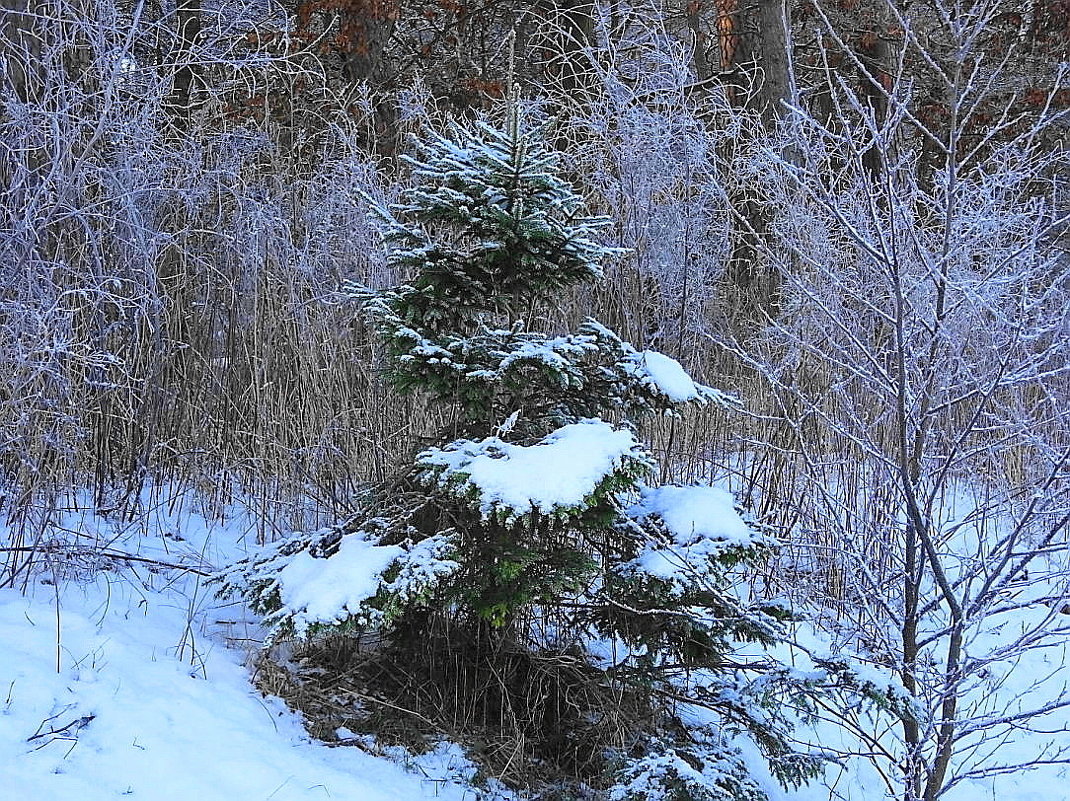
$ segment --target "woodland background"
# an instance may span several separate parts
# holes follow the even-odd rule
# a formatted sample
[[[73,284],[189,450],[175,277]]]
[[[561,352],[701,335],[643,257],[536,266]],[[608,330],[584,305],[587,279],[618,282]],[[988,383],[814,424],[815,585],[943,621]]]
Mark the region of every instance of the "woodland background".
[[[650,424],[663,480],[727,480],[745,506],[782,536],[782,552],[752,580],[764,592],[804,601],[827,628],[959,727],[902,733],[906,743],[933,749],[916,797],[937,798],[955,775],[1005,768],[986,758],[948,774],[951,753],[971,736],[1021,724],[1011,707],[974,714],[954,708],[966,685],[1010,651],[965,654],[970,624],[1005,612],[1023,592],[1045,611],[1013,643],[1018,656],[1066,634],[1066,530],[1070,506],[1070,72],[1070,6],[1066,0],[801,0],[691,0],[687,3],[339,0],[301,2],[50,0],[0,0],[0,502],[8,522],[0,584],[19,588],[60,559],[92,560],[95,547],[58,523],[74,503],[132,519],[149,499],[191,489],[220,508],[238,501],[256,515],[259,541],[344,518],[362,484],[380,479],[443,422],[441,410],[398,398],[378,380],[376,346],[339,288],[346,279],[380,287],[390,283],[370,202],[389,202],[410,180],[403,160],[411,135],[456,117],[500,116],[510,88],[548,122],[570,179],[614,225],[608,244],[625,248],[599,287],[562,296],[546,327],[562,326],[594,313],[638,346],[668,352],[702,381],[739,397],[740,410],[713,410]],[[1047,711],[1067,705],[1064,688],[1029,707]],[[1066,758],[1060,742],[1044,759]]]

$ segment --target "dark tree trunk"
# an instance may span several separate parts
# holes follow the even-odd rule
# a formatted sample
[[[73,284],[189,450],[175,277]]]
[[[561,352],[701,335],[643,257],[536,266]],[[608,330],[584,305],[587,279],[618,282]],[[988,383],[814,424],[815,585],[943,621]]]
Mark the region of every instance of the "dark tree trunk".
[[[734,30],[738,31],[738,43],[730,50],[740,66],[754,76],[752,91],[746,97],[746,103],[759,113],[766,129],[772,133],[785,111],[785,102],[791,99],[789,17],[785,0],[747,0],[739,8],[739,16]],[[735,298],[731,305],[738,328],[745,329],[756,319],[776,313],[779,279],[773,266],[768,263],[769,214],[761,197],[752,187],[743,187],[735,202],[738,219],[731,256],[727,269],[728,288]]]
[[[774,128],[784,112],[784,103],[790,99],[789,51],[790,45],[788,12],[785,0],[760,0],[750,9],[756,22],[761,44],[756,62],[762,71],[762,79],[754,101],[763,118],[766,128],[770,130]]]
[[[189,129],[195,102],[195,92],[200,79],[201,69],[196,60],[195,47],[201,28],[201,0],[177,0],[176,16],[177,28],[177,38],[173,50],[174,56],[171,63],[172,75],[172,90],[166,104],[176,129],[183,132]]]

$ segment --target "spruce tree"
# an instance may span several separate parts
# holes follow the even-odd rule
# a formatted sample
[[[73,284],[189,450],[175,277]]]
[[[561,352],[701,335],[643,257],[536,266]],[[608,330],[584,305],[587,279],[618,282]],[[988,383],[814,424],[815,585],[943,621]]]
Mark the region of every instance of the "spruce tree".
[[[734,590],[734,569],[761,557],[772,543],[740,515],[727,491],[709,487],[652,486],[652,458],[636,434],[644,416],[675,413],[687,404],[729,403],[723,394],[694,382],[676,361],[657,352],[639,351],[593,319],[571,333],[549,335],[530,326],[564,290],[599,277],[604,263],[618,254],[597,241],[609,219],[584,215],[582,199],[558,174],[557,157],[516,110],[504,130],[485,124],[452,127],[447,135],[428,134],[408,161],[417,185],[390,209],[381,209],[390,264],[409,281],[384,291],[350,287],[385,347],[385,374],[398,393],[421,393],[450,410],[454,419],[437,446],[422,449],[396,478],[368,491],[359,514],[343,525],[279,542],[221,575],[223,591],[243,594],[277,634],[315,639],[333,633],[375,630],[398,661],[445,660],[430,643],[462,643],[470,650],[450,652],[456,662],[478,651],[528,667],[543,654],[571,667],[546,685],[549,699],[502,698],[509,709],[523,706],[548,729],[539,736],[588,744],[582,777],[614,799],[763,799],[731,737],[750,735],[782,782],[797,783],[816,772],[817,761],[788,747],[786,697],[802,703],[819,678],[766,668],[758,681],[731,658],[737,643],[775,644],[789,615],[780,604],[746,604]],[[680,698],[705,714],[705,722],[684,726],[675,710]],[[625,697],[638,731],[607,726]],[[549,745],[535,754],[570,769]],[[501,693],[525,692],[502,680]],[[583,693],[570,691],[569,682],[588,684]]]

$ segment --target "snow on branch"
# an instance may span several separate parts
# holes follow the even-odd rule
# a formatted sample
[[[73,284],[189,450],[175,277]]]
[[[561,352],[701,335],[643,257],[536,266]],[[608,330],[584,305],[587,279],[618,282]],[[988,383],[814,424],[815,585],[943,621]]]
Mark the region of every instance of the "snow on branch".
[[[478,441],[460,440],[445,447],[428,449],[417,458],[426,480],[450,488],[459,495],[475,494],[483,519],[498,518],[505,522],[514,522],[535,511],[550,515],[565,515],[586,508],[592,498],[608,488],[615,478],[648,468],[647,454],[630,430],[616,428],[600,420],[588,420],[558,428],[533,445],[526,446],[507,443],[495,436]]]

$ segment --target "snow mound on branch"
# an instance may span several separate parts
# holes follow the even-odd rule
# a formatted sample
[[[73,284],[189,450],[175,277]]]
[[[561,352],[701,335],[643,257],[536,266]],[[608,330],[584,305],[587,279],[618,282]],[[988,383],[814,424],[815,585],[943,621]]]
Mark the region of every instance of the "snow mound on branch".
[[[403,547],[377,545],[356,535],[348,535],[340,541],[338,551],[328,558],[315,558],[306,551],[295,554],[278,575],[280,597],[285,608],[298,611],[293,616],[294,629],[299,633],[306,631],[311,625],[336,623],[360,612],[364,602],[378,593],[381,576],[393,562],[404,554]]]
[[[682,403],[698,401],[704,403],[710,401],[726,406],[735,405],[731,397],[710,387],[696,383],[677,360],[657,351],[646,350],[632,352],[626,359],[626,367],[638,381],[655,392],[667,398],[674,403]]]
[[[235,588],[247,588],[255,606],[270,610],[264,621],[276,630],[306,637],[317,627],[353,622],[368,629],[380,625],[388,613],[381,608],[387,597],[406,602],[418,599],[461,567],[452,557],[455,545],[452,529],[414,542],[410,538],[398,544],[381,545],[378,534],[368,531],[355,531],[340,536],[338,530],[328,528],[312,534],[298,532],[289,538],[261,549],[264,557],[240,562],[235,568],[216,574],[214,581],[224,584],[223,595]]]
[[[703,398],[704,394],[678,361],[657,351],[646,350],[636,353],[633,360],[636,376],[675,402],[685,402]]]
[[[629,460],[635,461],[645,458],[641,447],[630,430],[616,428],[597,419],[563,426],[531,446],[512,445],[494,436],[480,441],[461,440],[444,449],[432,448],[421,454],[418,460],[424,467],[439,468],[438,482],[443,485],[459,481],[463,489],[474,488],[479,495],[481,512],[486,518],[497,510],[517,515],[527,514],[534,509],[546,513],[579,507],[607,478],[617,471]]]
[[[765,544],[765,539],[736,512],[734,495],[722,488],[705,486],[664,486],[642,489],[641,501],[628,510],[629,517],[643,519],[658,516],[672,541],[662,546],[649,546],[636,561],[636,567],[650,576],[668,579],[676,577],[684,567],[699,567],[731,548],[747,548]]]

